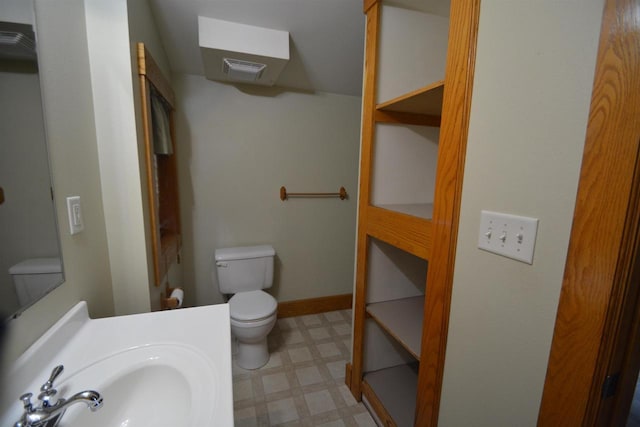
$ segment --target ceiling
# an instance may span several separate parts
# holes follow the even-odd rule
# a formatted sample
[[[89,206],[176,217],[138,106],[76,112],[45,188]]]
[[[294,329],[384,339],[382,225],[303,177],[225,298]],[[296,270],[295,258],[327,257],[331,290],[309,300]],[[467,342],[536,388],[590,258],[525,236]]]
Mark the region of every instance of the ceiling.
[[[356,96],[361,96],[364,49],[365,17],[362,10],[362,0],[149,0],[154,17],[173,72],[200,75],[204,73],[198,42],[198,16],[206,17],[279,30],[288,31],[290,35],[290,60],[278,80],[277,86],[304,91],[317,91]]]

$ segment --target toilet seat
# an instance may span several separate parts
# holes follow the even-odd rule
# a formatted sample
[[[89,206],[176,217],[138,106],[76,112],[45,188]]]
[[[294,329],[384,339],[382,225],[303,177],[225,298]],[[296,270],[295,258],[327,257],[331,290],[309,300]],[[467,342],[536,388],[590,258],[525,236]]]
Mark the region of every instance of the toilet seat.
[[[264,319],[273,316],[277,309],[277,302],[273,296],[261,290],[254,290],[256,291],[242,292],[237,293],[232,297],[228,301],[231,319],[241,322],[252,322]]]

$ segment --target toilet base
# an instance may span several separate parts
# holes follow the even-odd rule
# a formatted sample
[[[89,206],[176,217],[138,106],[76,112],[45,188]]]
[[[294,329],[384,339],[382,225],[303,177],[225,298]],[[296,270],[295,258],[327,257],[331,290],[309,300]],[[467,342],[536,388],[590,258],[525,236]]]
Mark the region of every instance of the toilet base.
[[[266,336],[264,339],[257,342],[249,343],[244,343],[237,339],[237,353],[236,364],[242,368],[251,370],[260,368],[266,364],[269,360],[270,355],[269,354]]]

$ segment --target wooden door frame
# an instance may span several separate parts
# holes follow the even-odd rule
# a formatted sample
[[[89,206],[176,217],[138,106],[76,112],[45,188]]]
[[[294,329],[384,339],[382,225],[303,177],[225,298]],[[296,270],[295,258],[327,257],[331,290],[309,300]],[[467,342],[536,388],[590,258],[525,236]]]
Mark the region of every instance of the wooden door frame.
[[[589,426],[595,424],[600,408],[602,383],[615,356],[613,345],[622,327],[623,305],[630,286],[640,218],[637,193],[638,187],[637,161],[640,142],[640,20],[633,9],[638,9],[638,0],[606,0],[604,9],[588,126],[573,224],[554,333],[538,421],[539,426]]]

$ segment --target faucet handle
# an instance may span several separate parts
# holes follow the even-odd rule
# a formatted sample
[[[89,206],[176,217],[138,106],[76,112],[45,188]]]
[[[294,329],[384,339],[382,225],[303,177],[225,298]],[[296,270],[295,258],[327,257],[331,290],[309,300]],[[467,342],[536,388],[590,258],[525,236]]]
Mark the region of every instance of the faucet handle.
[[[58,376],[63,372],[64,367],[63,365],[59,365],[54,368],[53,369],[49,378],[46,382],[42,385],[40,391],[45,392],[53,388],[53,383]]]
[[[30,413],[34,411],[33,406],[31,402],[32,393],[26,393],[20,396],[20,400],[22,401],[25,412]]]

